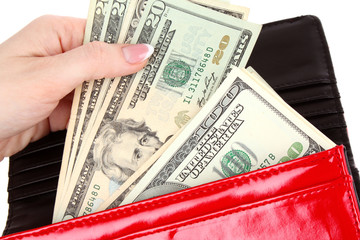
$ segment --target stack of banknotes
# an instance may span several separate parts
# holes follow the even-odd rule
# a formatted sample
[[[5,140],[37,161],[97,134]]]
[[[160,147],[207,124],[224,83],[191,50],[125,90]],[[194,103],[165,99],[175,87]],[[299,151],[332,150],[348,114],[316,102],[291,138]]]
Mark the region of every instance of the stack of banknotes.
[[[255,170],[332,148],[335,144],[286,104],[256,71],[250,67],[245,68],[262,26],[246,21],[250,9],[215,0],[91,0],[85,34],[84,44],[94,41],[103,41],[109,43],[150,44],[156,49],[144,69],[135,74],[111,79],[88,80],[76,89],[65,145],[53,218],[53,223],[96,212]]]

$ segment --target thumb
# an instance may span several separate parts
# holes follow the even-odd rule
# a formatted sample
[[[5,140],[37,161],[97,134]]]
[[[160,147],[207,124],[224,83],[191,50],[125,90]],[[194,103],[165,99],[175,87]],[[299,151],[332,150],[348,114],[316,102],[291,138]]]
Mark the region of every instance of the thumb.
[[[52,60],[48,62],[50,66],[46,69],[52,77],[47,79],[54,82],[50,83],[64,94],[66,94],[70,92],[84,81],[106,78],[111,78],[129,75],[139,71],[146,65],[147,59],[153,53],[154,49],[152,46],[145,44],[128,45],[122,44],[109,44],[101,42],[92,42],[82,46],[61,54],[50,57]]]

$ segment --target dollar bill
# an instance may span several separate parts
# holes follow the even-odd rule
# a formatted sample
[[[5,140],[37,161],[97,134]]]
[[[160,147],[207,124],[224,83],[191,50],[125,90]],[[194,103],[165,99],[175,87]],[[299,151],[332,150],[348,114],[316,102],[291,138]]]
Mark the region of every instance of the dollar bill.
[[[248,172],[332,148],[335,144],[290,107],[278,96],[253,74],[243,69],[235,68],[208,103],[150,169],[123,201],[122,205],[177,191],[202,184]]]
[[[108,198],[101,204],[97,210],[100,211],[111,209],[120,206],[123,202],[125,198],[134,188],[138,184],[141,179],[147,172],[150,168],[159,158],[175,139],[180,135],[181,131],[179,131],[174,137],[163,146],[147,161],[133,174]],[[278,101],[284,101],[271,87],[252,67],[248,67],[246,73],[252,77],[256,79],[263,84],[264,88],[265,88],[271,92],[273,97],[277,98]],[[284,106],[288,106],[285,103]]]
[[[129,43],[131,40],[138,23],[142,15],[143,10],[146,5],[148,0],[130,0],[127,8],[126,15],[121,27],[122,31],[119,32],[119,35],[115,34],[108,34],[104,38],[105,42],[106,41],[113,38],[118,38],[118,43]],[[94,110],[91,111],[96,113],[92,114],[91,115],[89,122],[91,126],[97,117],[101,108],[103,107],[103,102],[109,102],[111,99],[112,105],[116,105],[115,100],[117,95],[113,94],[114,90],[109,90],[114,81],[114,85],[117,86],[121,78],[115,79],[106,79],[102,80],[102,83],[96,82],[100,84],[94,86],[93,96],[97,99],[94,101],[92,96],[85,101],[85,97],[88,92],[82,91],[83,95],[82,107],[85,102],[97,102],[89,105],[94,106]],[[109,121],[113,118],[111,113],[106,112],[106,115],[104,116],[105,112],[101,111],[99,118],[103,119],[102,123]],[[97,131],[91,131],[88,134],[89,128],[85,128],[88,130],[84,134],[87,140],[84,141],[91,141],[95,139],[94,134]],[[87,156],[87,150],[84,146],[80,146],[76,153],[77,160],[81,158],[81,152],[85,152],[85,156]],[[63,184],[62,189],[67,187],[71,178],[72,171],[68,171],[66,179],[66,184]],[[70,166],[74,166],[75,162],[75,155],[73,150],[73,156],[69,158]],[[62,210],[56,207],[56,214],[62,212]],[[122,88],[116,89],[117,93],[121,93]],[[55,222],[61,221],[61,216],[60,218],[56,218]],[[115,97],[109,99],[112,95]],[[105,111],[108,108],[105,105]],[[85,86],[89,88],[89,84]],[[96,129],[96,125],[92,128]],[[75,137],[72,139],[80,139]],[[125,32],[124,29],[128,29]],[[76,126],[80,126],[78,123]],[[61,207],[65,207],[62,204]]]
[[[67,136],[72,136],[71,143],[65,146],[64,151],[63,164],[67,166],[68,171],[61,171],[58,188],[58,192],[64,192],[68,187],[76,161],[79,157],[82,150],[82,142],[90,136],[89,132],[94,122],[114,79],[102,79],[98,80],[86,82],[80,87],[76,89],[72,108],[73,107],[77,121],[69,125]],[[101,12],[106,12],[104,19],[104,24],[102,28],[107,30],[101,32],[100,39],[108,43],[124,43],[126,40],[131,41],[134,29],[136,29],[136,22],[140,19],[144,6],[146,6],[147,0],[111,0],[111,2],[107,2],[107,6],[111,10],[106,10],[104,5],[100,5],[97,9],[101,6]],[[87,28],[90,29],[93,10],[94,2],[93,0],[90,7]],[[54,216],[61,212],[60,208],[65,205],[56,204],[54,212]],[[54,217],[53,222],[57,222],[61,220]],[[80,131],[75,131],[79,128],[83,129]],[[66,143],[70,142],[67,137]],[[109,118],[104,117],[104,121]],[[60,199],[55,202],[59,203]],[[57,200],[59,194],[57,194]],[[89,124],[90,128],[87,127]]]
[[[100,40],[109,43],[123,43],[127,34],[123,34],[129,32],[129,28],[134,20],[133,19],[141,16],[141,14],[133,14],[139,10],[139,6],[146,5],[147,0],[137,1],[139,0],[113,0],[109,12],[105,18],[105,23],[104,28],[107,31],[103,31]],[[70,162],[73,163],[81,151],[82,142],[88,135],[89,130],[88,125],[92,127],[99,111],[101,108],[105,99],[106,94],[108,93],[112,83],[113,83],[114,79],[101,79],[90,82],[91,86],[88,87],[92,90],[86,92],[86,97],[84,103],[83,109],[86,109],[85,116],[79,117],[84,121],[77,125],[83,128],[79,136],[75,139],[79,140],[76,142],[78,147],[76,153],[70,157]],[[127,28],[127,32],[123,30]]]
[[[124,21],[122,29],[127,29],[127,31],[123,31],[122,34],[119,30],[115,35],[116,30],[111,31],[108,30],[104,32],[107,36],[105,36],[105,42],[112,43],[117,39],[118,43],[130,43],[134,34],[134,32],[139,22],[142,15],[143,11],[147,4],[147,0],[138,1],[132,0],[134,1],[128,1],[126,8],[129,8],[128,12],[132,14],[125,15],[128,17]],[[195,3],[205,6],[223,13],[242,19],[247,19],[249,13],[249,9],[245,7],[235,5],[212,0],[206,3],[204,0],[191,0]],[[108,93],[110,85],[115,79],[105,80],[101,82],[95,82],[91,96],[89,101],[90,111],[98,112],[99,107],[101,107],[104,99],[105,94]],[[122,9],[120,1],[125,6],[124,0],[114,0],[113,6],[115,6],[115,10],[109,11],[117,13],[120,11],[117,9]],[[91,119],[94,120],[97,115],[93,114]],[[89,121],[85,118],[84,125],[86,125]],[[96,110],[92,110],[94,105],[96,106]],[[110,18],[109,22],[113,21]],[[99,102],[97,105],[93,104],[96,103]],[[116,24],[112,24],[113,26]]]
[[[87,83],[88,87],[87,91],[82,91],[84,98],[82,106],[83,111],[81,111],[77,126],[81,131],[77,131],[74,137],[74,143],[76,147],[72,150],[69,158],[68,159],[69,164],[65,184],[66,187],[70,179],[73,167],[81,149],[82,144],[86,139],[87,133],[92,126],[96,118],[97,113],[102,105],[105,95],[111,83],[111,79],[101,79],[97,80],[93,80]],[[110,44],[118,42],[118,38],[120,34],[127,10],[131,2],[135,2],[130,0],[112,0],[109,4],[109,9],[105,15],[103,29],[99,40]]]
[[[147,1],[114,0],[108,4],[111,5],[110,9],[105,17],[104,26],[105,32],[103,30],[99,41],[104,41],[108,43],[122,43],[127,41],[131,41],[135,27],[141,16],[141,11],[147,3]],[[84,138],[89,130],[88,125],[92,126],[105,98],[105,94],[108,93],[110,86],[114,79],[100,79],[86,84],[86,89],[82,90],[82,104],[81,108],[87,110],[81,111],[81,116],[77,118],[77,126],[82,126],[82,130],[78,132],[73,141],[77,147],[74,149],[77,151],[72,151],[68,161],[70,170],[67,176],[71,175],[74,163],[76,158],[79,154]],[[203,0],[192,0],[192,2],[205,6],[226,14],[242,19],[247,19],[249,12],[248,8],[231,4],[227,4],[212,0],[207,2]],[[130,13],[133,13],[132,18],[128,17],[124,17],[128,9]],[[124,28],[129,30],[124,32],[120,38],[121,29],[123,29]],[[69,182],[65,181],[65,186]],[[65,178],[69,180],[69,176]],[[89,92],[88,88],[91,89]]]
[[[192,2],[219,12],[241,19],[247,19],[249,12],[248,8],[218,1],[190,0]],[[97,211],[99,211],[115,207],[119,205],[122,201],[130,189],[135,185],[138,180],[138,175],[131,175],[131,177],[122,184],[110,197],[106,198],[105,202],[101,204]],[[182,116],[177,116],[178,126],[181,125],[180,121],[183,121],[182,125],[189,121],[191,114],[187,114]],[[157,158],[153,156],[143,164],[144,169],[149,168]],[[166,146],[162,146],[157,152],[159,153],[163,152],[166,148]],[[139,107],[132,110],[133,115],[142,108]],[[207,101],[202,98],[200,105]],[[124,115],[131,116],[131,114],[127,113],[123,113]],[[211,77],[205,78],[205,80],[211,79]],[[158,96],[162,95],[158,93],[154,93]],[[182,115],[185,112],[181,112]]]
[[[88,91],[90,82],[85,82],[75,89],[70,119],[69,121],[66,138],[62,160],[61,171],[59,178],[56,198],[54,210],[55,209],[54,213],[56,213],[56,209],[58,209],[64,192],[66,189],[65,179],[68,174],[69,160],[70,156],[76,146],[76,135],[79,128],[80,117],[83,112],[85,102],[86,94]],[[112,0],[91,0],[88,13],[88,16],[83,43],[84,44],[94,41],[98,41],[100,38],[104,24],[106,15],[106,11],[108,13],[109,1],[111,4]]]
[[[192,2],[212,9],[219,12],[236,17],[245,20],[249,19],[248,18],[250,9],[246,7],[241,6],[232,4],[227,1],[211,0],[189,0]]]
[[[93,142],[88,141],[88,154],[81,165],[77,164],[72,175],[77,176],[71,180],[72,190],[65,200],[67,207],[63,215],[63,220],[92,212],[114,191],[145,161],[188,121],[193,117],[209,98],[229,72],[232,66],[244,66],[251,52],[261,28],[261,26],[243,21],[185,1],[153,1],[149,1],[131,43],[146,43],[155,46],[155,53],[144,70],[136,74],[121,79],[101,120]],[[150,107],[160,107],[158,113],[149,115]],[[138,86],[142,86],[142,92],[138,94]],[[149,23],[154,17],[156,22]],[[158,97],[164,98],[159,102]]]

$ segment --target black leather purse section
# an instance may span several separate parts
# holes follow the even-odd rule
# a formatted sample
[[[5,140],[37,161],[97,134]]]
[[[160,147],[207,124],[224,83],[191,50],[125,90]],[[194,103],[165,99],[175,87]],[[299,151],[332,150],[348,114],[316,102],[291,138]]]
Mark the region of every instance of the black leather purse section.
[[[347,128],[344,115],[330,54],[326,39],[320,20],[314,16],[303,16],[299,17],[265,24],[260,35],[253,52],[249,60],[248,65],[253,67],[275,90],[284,100],[322,132],[338,145],[344,145],[347,151],[347,155],[351,170],[355,183],[356,190],[359,196],[360,188],[359,172],[355,165],[347,132]]]

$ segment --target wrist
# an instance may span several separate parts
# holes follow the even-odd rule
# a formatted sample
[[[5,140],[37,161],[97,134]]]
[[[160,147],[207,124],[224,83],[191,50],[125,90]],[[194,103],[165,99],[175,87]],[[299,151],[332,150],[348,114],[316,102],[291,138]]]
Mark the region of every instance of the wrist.
[[[35,126],[18,134],[11,137],[7,138],[0,139],[0,159],[2,159],[6,157],[9,157],[19,152],[25,148],[28,144],[34,141],[36,141],[49,133],[49,129],[46,126],[46,124],[39,124]]]
[[[0,139],[0,160],[1,162],[4,158],[9,157],[7,153],[7,152],[6,148],[7,150],[8,140],[6,139]]]

